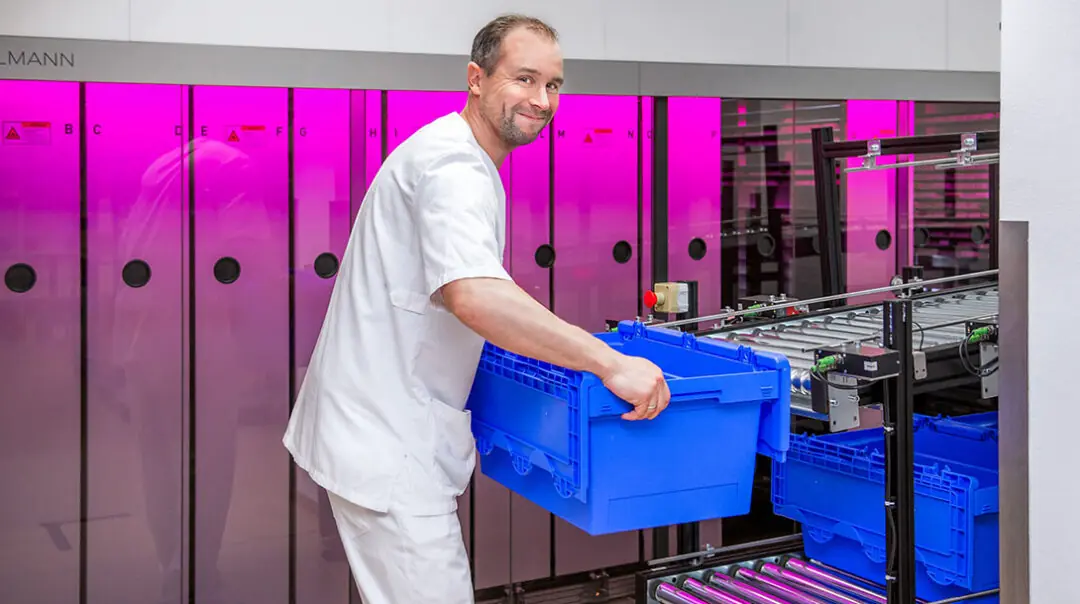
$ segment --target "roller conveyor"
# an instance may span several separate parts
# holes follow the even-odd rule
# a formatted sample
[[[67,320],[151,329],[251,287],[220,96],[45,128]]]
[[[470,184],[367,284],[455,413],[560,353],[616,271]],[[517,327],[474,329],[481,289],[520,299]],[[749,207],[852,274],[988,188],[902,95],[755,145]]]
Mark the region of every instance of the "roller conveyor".
[[[794,535],[690,554],[686,554],[652,562],[652,570],[638,573],[635,604],[698,603],[719,604],[888,604],[884,585],[805,557],[801,547],[801,536]],[[932,602],[916,599],[916,604],[999,604],[999,591],[994,589]]]
[[[794,413],[823,419],[832,418],[835,429],[848,429],[858,424],[857,413],[852,411],[857,405],[874,402],[846,392],[832,392],[824,396],[819,393],[817,402],[812,401],[815,387],[821,390],[824,381],[812,371],[817,358],[817,351],[842,347],[870,346],[884,348],[883,337],[884,317],[882,304],[873,304],[822,311],[763,322],[737,324],[718,328],[702,335],[750,346],[754,349],[782,354],[790,361],[791,369],[792,409]],[[945,373],[955,374],[956,379],[969,379],[973,376],[959,366],[961,344],[967,339],[969,323],[995,319],[998,313],[998,292],[996,284],[914,296],[913,346],[922,360],[914,365],[923,369],[929,352],[954,363]],[[822,399],[832,401],[833,409],[820,408]],[[839,413],[835,409],[838,398],[845,412]],[[918,380],[925,378],[925,369],[914,377]]]
[[[707,337],[748,344],[756,349],[784,354],[789,360],[792,370],[792,394],[809,394],[811,383],[810,369],[814,362],[814,353],[816,349],[854,343],[882,346],[882,310],[880,305],[855,309],[846,309],[805,318],[800,317],[766,325],[753,325],[745,328],[711,334]],[[998,309],[998,296],[997,287],[929,297],[915,302],[915,316],[916,332],[913,343],[918,351],[948,345],[956,347],[966,335],[965,322],[997,315]]]
[[[797,557],[785,556],[775,556],[653,579],[649,587],[649,604],[681,603],[686,604],[838,604],[884,604],[886,600],[883,589]]]

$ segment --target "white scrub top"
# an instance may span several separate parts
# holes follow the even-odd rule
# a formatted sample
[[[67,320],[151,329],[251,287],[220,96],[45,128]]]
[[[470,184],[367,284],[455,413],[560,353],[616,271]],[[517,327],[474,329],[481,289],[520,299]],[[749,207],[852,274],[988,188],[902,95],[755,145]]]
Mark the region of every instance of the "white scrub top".
[[[453,113],[428,124],[398,147],[385,161],[363,201],[341,263],[325,319],[283,441],[296,462],[320,486],[357,505],[383,513],[391,507],[422,516],[456,511],[456,499],[466,488],[476,464],[470,414],[464,409],[485,341],[438,303],[438,288],[454,280],[475,277],[510,279],[502,264],[505,239],[505,194],[498,170],[460,114]]]

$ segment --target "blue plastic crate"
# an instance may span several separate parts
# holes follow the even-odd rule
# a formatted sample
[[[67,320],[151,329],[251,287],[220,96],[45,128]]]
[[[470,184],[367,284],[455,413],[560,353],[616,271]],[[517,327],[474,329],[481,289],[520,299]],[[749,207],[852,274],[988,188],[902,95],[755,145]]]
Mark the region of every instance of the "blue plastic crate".
[[[997,412],[957,418],[915,417],[915,523],[917,579],[916,595],[931,602],[999,587]],[[884,440],[881,428],[818,436],[794,435],[786,461],[773,463],[772,498],[775,514],[801,522],[806,556],[876,582],[883,582],[886,561],[884,495]]]
[[[624,321],[615,331],[595,336],[625,354],[648,358],[666,373],[672,398],[669,408],[654,420],[628,421],[619,417],[631,407],[608,390],[596,376],[523,357],[487,344],[483,353],[469,402],[483,474],[590,534],[605,534],[745,514],[749,509],[757,453],[783,460],[790,436],[790,367],[785,356],[756,352],[752,348]]]

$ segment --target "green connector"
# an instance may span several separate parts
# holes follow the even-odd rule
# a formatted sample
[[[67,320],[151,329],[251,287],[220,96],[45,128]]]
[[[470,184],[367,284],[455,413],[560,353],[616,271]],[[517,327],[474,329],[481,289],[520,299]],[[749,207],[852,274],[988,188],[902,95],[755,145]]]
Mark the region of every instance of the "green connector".
[[[981,342],[990,338],[993,331],[993,326],[983,326],[972,331],[968,338],[968,342],[973,343]]]
[[[838,365],[841,359],[840,355],[829,355],[831,356],[824,357],[816,361],[814,368],[817,373],[824,373],[830,371]]]

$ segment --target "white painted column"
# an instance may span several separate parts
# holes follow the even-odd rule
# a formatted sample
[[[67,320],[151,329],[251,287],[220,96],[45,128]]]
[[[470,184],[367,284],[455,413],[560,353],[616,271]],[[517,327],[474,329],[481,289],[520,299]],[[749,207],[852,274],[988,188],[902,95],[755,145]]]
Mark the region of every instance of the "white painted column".
[[[1027,446],[1030,602],[1034,604],[1060,604],[1079,601],[1073,581],[1077,569],[1070,553],[1080,540],[1080,524],[1074,520],[1080,488],[1077,448],[1080,443],[1080,370],[1069,326],[1075,300],[1080,299],[1080,164],[1080,24],[1080,3],[1075,0],[1002,0],[1001,101],[1001,219],[1028,222],[1027,303],[1028,341]],[[1002,247],[1002,297],[1021,269],[1005,275],[1010,247]],[[1003,574],[1010,565],[1022,564],[1022,547],[1018,544],[1014,551],[1001,551]],[[1003,533],[1020,522],[1004,511],[1001,529]],[[1002,370],[1002,391],[1020,388],[1015,382],[1011,388],[1003,382],[1016,374]],[[1021,597],[1010,599],[1007,587],[1002,602],[1022,604],[1029,601]],[[1011,464],[1006,444],[1002,444],[1002,468]],[[1009,362],[1023,362],[1017,350],[1008,354]],[[1008,308],[1002,303],[1003,338]],[[1002,397],[1003,407],[1018,397]],[[1015,424],[1003,427],[1003,432],[1017,428]]]

